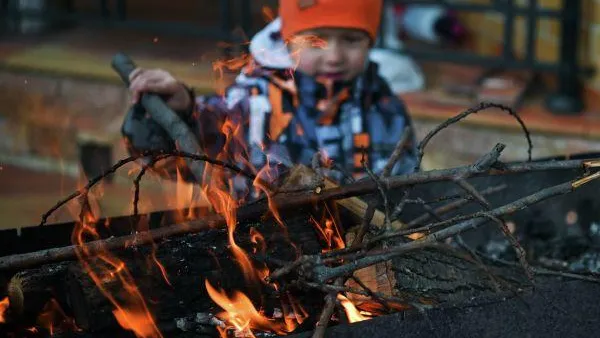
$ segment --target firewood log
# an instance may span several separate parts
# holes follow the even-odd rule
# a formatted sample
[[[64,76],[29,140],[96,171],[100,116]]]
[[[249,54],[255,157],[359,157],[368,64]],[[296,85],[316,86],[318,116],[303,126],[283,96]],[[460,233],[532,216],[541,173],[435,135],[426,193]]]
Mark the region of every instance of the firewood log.
[[[62,287],[62,283],[66,274],[69,263],[62,263],[45,265],[35,269],[24,270],[15,274],[8,283],[7,292],[9,299],[11,318],[15,320],[33,323],[44,307],[52,298],[60,302],[64,302],[64,291]]]
[[[226,231],[214,229],[197,234],[172,239],[158,245],[155,252],[156,261],[152,257],[152,247],[139,247],[136,252],[128,250],[119,255],[136,284],[154,318],[157,323],[169,322],[176,318],[187,316],[191,313],[216,313],[222,311],[215,307],[204,286],[204,281],[208,279],[211,284],[229,290],[240,290],[252,299],[265,301],[271,309],[278,307],[278,296],[274,290],[258,283],[256,288],[248,282],[241,270],[228,242]],[[287,224],[289,239],[281,232],[281,227],[273,221],[239,224],[235,242],[247,252],[256,257],[255,262],[264,259],[270,267],[273,260],[292,261],[301,253],[313,254],[319,252],[321,247],[307,213],[300,210],[291,215],[286,214],[282,215]],[[69,296],[70,303],[77,325],[87,331],[94,332],[118,328],[118,323],[113,315],[114,307],[79,263],[69,266],[66,284]],[[119,303],[129,297],[122,283],[116,278],[103,278],[102,285]],[[252,225],[264,236],[267,250],[264,254],[255,252],[247,231]],[[166,279],[156,262],[160,262],[166,273]],[[319,303],[321,297],[316,296],[314,300],[308,303]],[[97,265],[91,269],[97,271]]]

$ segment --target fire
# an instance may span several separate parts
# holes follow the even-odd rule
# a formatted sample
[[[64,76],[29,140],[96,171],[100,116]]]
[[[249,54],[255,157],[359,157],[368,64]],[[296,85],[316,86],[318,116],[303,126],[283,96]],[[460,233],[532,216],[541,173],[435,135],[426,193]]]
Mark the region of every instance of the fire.
[[[81,209],[79,213],[79,219],[73,231],[71,241],[76,245],[76,253],[83,269],[101,292],[114,307],[113,313],[121,326],[125,329],[133,331],[138,338],[156,338],[162,336],[151,315],[144,298],[138,289],[134,280],[124,262],[104,247],[100,247],[97,251],[92,251],[87,244],[88,241],[100,240],[101,238],[95,227],[98,223],[94,210],[98,210],[97,196],[92,192],[80,199]],[[119,286],[109,288],[109,284]],[[113,292],[119,292],[118,296]]]
[[[5,314],[10,305],[9,299],[10,298],[6,297],[0,301],[0,323],[5,323],[6,321]]]
[[[59,331],[64,332],[68,331],[75,332],[80,331],[80,330],[75,323],[74,319],[66,315],[65,313],[59,304],[55,299],[51,299],[44,307],[42,312],[37,319],[37,322],[39,326],[46,329],[50,335],[53,336],[55,332]]]
[[[349,299],[344,296],[338,293],[337,298],[338,300],[344,308],[348,319],[350,323],[358,322],[361,321],[368,320],[369,318],[363,315]]]
[[[225,330],[221,331],[221,335],[225,338],[227,329],[234,329],[236,332],[248,337],[255,337],[251,329],[256,329],[273,332],[280,335],[287,333],[285,325],[271,320],[258,311],[247,296],[240,292],[234,292],[231,298],[222,290],[217,290],[206,279],[205,286],[210,296],[224,311],[216,316],[227,323],[229,327]]]
[[[322,250],[324,252],[337,249],[341,249],[345,248],[345,243],[341,235],[340,229],[334,220],[333,216],[329,208],[326,208],[327,215],[324,216],[321,222],[319,222],[312,217],[311,216],[310,220],[318,231],[321,237],[326,243],[326,248]]]

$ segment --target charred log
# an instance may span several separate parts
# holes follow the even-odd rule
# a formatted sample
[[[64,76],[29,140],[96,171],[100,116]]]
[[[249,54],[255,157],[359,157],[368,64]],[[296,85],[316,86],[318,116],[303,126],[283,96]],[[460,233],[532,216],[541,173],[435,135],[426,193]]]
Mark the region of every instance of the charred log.
[[[64,304],[65,299],[64,297],[63,282],[67,272],[68,263],[53,264],[45,265],[35,269],[25,270],[17,273],[11,278],[7,288],[7,294],[9,299],[11,320],[20,322],[23,321],[22,325],[29,325],[34,324],[37,317],[42,311],[48,302],[52,299]]]
[[[119,257],[125,264],[139,291],[143,295],[156,323],[173,325],[175,318],[184,318],[196,313],[217,313],[221,311],[212,301],[203,285],[207,279],[212,285],[228,290],[240,290],[257,303],[264,304],[267,311],[274,311],[280,304],[277,291],[257,280],[253,283],[249,282],[249,277],[241,271],[239,261],[232,252],[228,239],[227,231],[214,229],[199,233],[165,241],[154,247],[139,247],[122,252]],[[255,264],[272,268],[279,262],[294,260],[300,253],[313,254],[320,251],[321,245],[307,213],[298,212],[293,215],[286,215],[286,231],[273,221],[239,224],[236,234],[236,243],[250,255]],[[76,262],[69,267],[66,285],[69,296],[69,303],[78,326],[86,331],[94,332],[114,329],[120,327],[114,315],[115,306],[107,299],[106,294],[110,294],[118,303],[125,303],[130,295],[118,279],[103,275],[96,269],[104,263],[96,262],[90,265],[97,276],[102,276],[101,289],[91,278],[89,272]],[[264,237],[264,244],[255,238],[257,232]],[[249,230],[254,227],[258,232]],[[320,297],[314,297],[316,303]],[[311,299],[305,295],[304,299]]]

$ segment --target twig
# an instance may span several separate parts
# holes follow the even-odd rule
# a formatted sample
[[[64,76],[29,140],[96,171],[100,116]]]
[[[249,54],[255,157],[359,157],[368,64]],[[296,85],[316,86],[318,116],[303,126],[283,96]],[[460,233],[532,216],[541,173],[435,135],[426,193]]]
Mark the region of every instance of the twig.
[[[569,273],[560,271],[556,271],[544,268],[532,267],[531,270],[533,274],[540,275],[550,275],[563,277],[568,278],[575,279],[592,282],[600,284],[600,278],[591,276],[584,275],[573,273]],[[519,263],[511,262],[497,258],[486,256],[488,255],[480,254],[483,258],[499,264],[510,266],[519,266]]]
[[[517,256],[518,260],[522,267],[528,279],[532,284],[534,283],[533,276],[532,267],[528,262],[526,258],[526,252],[511,232],[506,223],[503,219],[496,217],[492,215],[485,215],[498,224],[506,237],[510,240],[509,241],[514,249]]]
[[[325,305],[320,316],[313,333],[312,338],[323,338],[332,314],[335,307],[338,291],[329,291],[325,298]],[[339,287],[343,285],[345,281],[345,277],[339,277],[334,281],[334,286]]]
[[[500,290],[500,285],[497,279],[490,270],[483,262],[481,258],[477,252],[466,244],[461,235],[455,236],[457,242],[459,246],[469,253],[470,256],[475,260],[477,264],[488,276],[492,282],[497,292]]]
[[[488,153],[480,157],[474,164],[475,167],[480,170],[487,170],[494,166],[494,165],[498,163],[500,155],[506,146],[501,143],[497,143],[492,150]]]
[[[325,304],[312,337],[315,338],[323,338],[329,322],[335,306],[338,292],[330,290],[325,299]],[[363,242],[366,231],[368,228],[373,217],[375,210],[374,204],[370,203],[367,208],[364,218],[358,233],[353,240],[350,247],[357,247]],[[334,282],[334,286],[338,286],[340,287],[344,285],[347,279],[345,276],[340,276]],[[386,208],[386,227],[388,226],[389,220],[389,215],[387,205],[387,198],[384,192],[380,190],[383,195],[384,201]],[[362,164],[366,171],[377,180],[369,168],[365,164],[364,152],[363,155]]]
[[[302,256],[292,262],[285,264],[280,268],[274,271],[268,276],[266,277],[266,281],[270,283],[277,280],[286,275],[297,269],[304,264],[311,263],[315,264],[319,262],[319,256]]]
[[[513,247],[528,279],[534,285],[533,275],[531,271],[531,267],[527,261],[525,251],[518,241],[510,231],[507,226],[504,219],[486,214],[485,216],[497,223]],[[498,143],[490,153],[480,158],[473,166],[479,169],[488,169],[498,162],[498,159],[505,147],[505,145]],[[461,188],[471,195],[488,211],[492,208],[491,204],[487,200],[476,188],[461,177],[458,177],[455,181]]]
[[[381,295],[376,292],[372,291],[368,286],[363,283],[361,279],[353,275],[353,276],[349,277],[355,282],[366,292],[367,296],[372,298],[374,299],[382,305],[388,312],[389,312],[393,311],[389,304],[388,301],[381,297],[379,296]]]
[[[391,222],[389,204],[387,195],[385,190],[379,179],[366,164],[365,158],[363,152],[363,157],[361,161],[363,168],[371,179],[376,183],[379,192],[384,205],[385,221],[384,219],[385,227],[385,231],[387,232],[391,231]],[[362,242],[362,237],[361,240]]]
[[[435,209],[436,214],[441,215],[460,208],[465,205],[472,201],[475,198],[471,195],[467,195],[462,198],[461,199],[447,204]],[[411,228],[417,225],[422,224],[428,220],[431,216],[428,212],[424,214],[407,223],[408,227]],[[503,190],[507,188],[506,184],[488,188],[482,191],[480,195],[486,196]]]
[[[145,151],[141,153],[121,160],[100,175],[88,181],[88,182],[83,188],[76,191],[60,201],[42,215],[42,219],[39,226],[42,226],[46,224],[47,220],[55,211],[73,199],[81,195],[83,191],[87,191],[102,180],[104,178],[114,173],[120,168],[125,165],[145,157],[153,156],[176,157],[191,159],[190,160],[207,162],[212,164],[226,168],[254,180],[255,178],[254,174],[248,172],[234,165],[222,161],[216,160],[204,155],[199,155],[176,151],[172,152],[154,151]]]
[[[367,291],[347,287],[343,286],[337,286],[329,284],[320,284],[312,282],[308,282],[302,281],[301,284],[307,287],[323,291],[324,292],[350,293],[365,296],[371,296],[369,292]],[[374,295],[384,301],[391,303],[396,303],[402,305],[407,304],[407,300],[401,298],[390,296],[377,292],[373,292]]]
[[[484,216],[463,222],[435,232],[418,240],[391,247],[382,252],[374,252],[362,258],[337,267],[315,266],[313,275],[315,281],[323,283],[326,281],[362,268],[385,261],[414,250],[422,248],[471,229],[475,229],[488,222],[488,214],[497,217],[505,214],[509,214],[552,197],[572,192],[581,180],[578,180],[573,182],[569,181],[562,184],[547,188],[503,206],[490,211]]]
[[[395,219],[401,214],[404,209],[405,205],[409,202],[408,198],[412,189],[412,187],[408,187],[405,191],[404,189],[403,195],[400,201],[395,208],[393,213],[391,217]]]
[[[388,161],[382,170],[381,177],[389,177],[395,165],[403,153],[411,139],[412,129],[410,126],[406,126],[403,131],[402,135],[390,157]]]
[[[363,242],[365,236],[371,224],[376,208],[374,203],[369,203],[367,207],[367,209],[361,225],[352,244],[352,247],[355,247]]]
[[[168,158],[168,155],[160,155],[151,159],[148,163],[143,166],[133,182],[134,186],[133,210],[133,217],[138,217],[139,212],[138,207],[139,202],[140,182],[142,178],[148,169],[152,168],[158,161]]]
[[[491,208],[491,205],[479,191],[477,191],[475,187],[463,179],[458,179],[454,182],[469,194],[474,197],[474,199],[484,207],[484,208],[489,209]]]
[[[528,143],[528,161],[531,161],[532,155],[532,149],[533,147],[529,132],[525,124],[516,112],[511,108],[500,104],[485,102],[483,102],[478,105],[467,110],[447,120],[431,131],[426,135],[417,147],[417,162],[415,167],[415,171],[419,171],[424,153],[424,149],[429,142],[437,133],[453,124],[458,122],[470,115],[491,108],[497,108],[506,112],[515,118],[520,125],[524,133]]]
[[[487,175],[499,175],[548,170],[558,170],[582,168],[590,160],[571,160],[567,161],[555,161],[508,164],[501,171],[495,170],[484,172],[477,171],[471,166],[440,170],[435,170],[385,178],[381,179],[382,183],[388,190],[414,184],[441,181],[451,180],[458,174],[465,174],[469,177]],[[295,194],[283,194],[273,198],[272,202],[280,211],[314,203],[330,200],[335,200],[372,193],[377,189],[376,183],[369,180],[364,180],[351,185],[324,190],[319,195],[311,192],[303,192]],[[112,250],[125,248],[126,244],[135,240],[139,241],[147,235],[156,241],[168,237],[197,232],[206,229],[209,225],[220,226],[224,224],[224,219],[218,215],[210,215],[201,220],[188,222],[184,224],[178,224],[163,228],[150,230],[144,233],[108,239],[106,245]],[[73,246],[56,248],[23,254],[0,257],[0,270],[4,269],[28,267],[51,262],[70,259],[74,257]],[[255,203],[238,209],[238,219],[248,218],[263,214],[267,209],[264,203]],[[72,198],[77,197],[82,191],[77,191]],[[90,182],[88,186],[94,185]],[[58,209],[59,205],[53,209]]]

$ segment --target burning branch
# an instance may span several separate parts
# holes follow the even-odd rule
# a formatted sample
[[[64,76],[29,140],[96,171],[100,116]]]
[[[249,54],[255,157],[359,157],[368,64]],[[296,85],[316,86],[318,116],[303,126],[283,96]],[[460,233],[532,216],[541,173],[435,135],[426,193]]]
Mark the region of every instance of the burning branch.
[[[380,178],[382,185],[388,190],[417,184],[444,181],[452,181],[456,176],[473,177],[488,175],[506,175],[529,172],[552,170],[577,169],[584,169],[590,160],[568,160],[564,161],[554,161],[506,164],[502,170],[492,169],[482,171],[472,166],[467,166],[449,169],[427,171],[386,178]],[[103,240],[104,244],[92,242],[87,243],[89,249],[94,251],[96,245],[106,245],[107,249],[114,250],[121,250],[131,243],[144,244],[175,236],[202,231],[211,226],[222,226],[225,222],[221,215],[209,215],[202,220],[191,221],[185,224],[177,224],[131,235],[111,238]],[[319,195],[312,191],[292,193],[282,193],[272,198],[272,202],[280,210],[285,210],[301,206],[332,200],[338,200],[375,193],[378,188],[375,182],[365,180],[349,185],[323,190]],[[22,254],[0,257],[0,270],[28,268],[62,260],[69,260],[75,258],[74,250],[76,246],[61,247]],[[238,219],[251,218],[264,214],[268,209],[264,203],[257,202],[238,209]],[[75,192],[59,203],[46,213],[41,224],[44,224],[49,215],[70,200],[75,198],[100,181],[100,177],[90,181],[85,188]],[[198,156],[210,163],[227,167],[229,164]],[[483,213],[457,217],[457,220],[463,220],[473,217],[483,217]],[[121,160],[115,167],[119,167],[141,156]],[[432,224],[421,230],[425,230],[446,224],[448,220],[443,224]],[[402,231],[395,236],[403,236]],[[111,168],[108,174],[116,170]],[[239,169],[239,173],[244,174],[243,170]],[[393,237],[392,233],[386,239]]]

